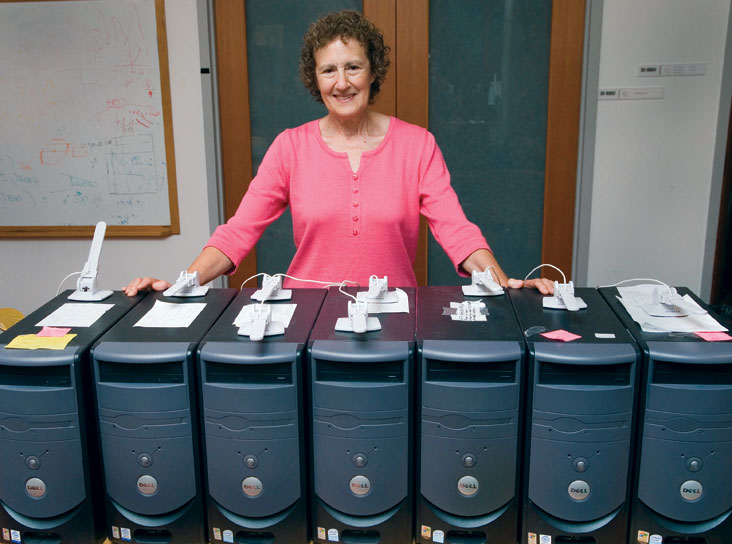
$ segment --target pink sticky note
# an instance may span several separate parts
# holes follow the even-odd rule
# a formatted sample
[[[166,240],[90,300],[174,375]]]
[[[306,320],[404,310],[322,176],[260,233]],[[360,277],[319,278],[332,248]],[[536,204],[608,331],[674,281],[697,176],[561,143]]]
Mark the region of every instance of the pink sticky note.
[[[707,341],[727,341],[732,340],[732,336],[724,332],[696,332],[696,336],[697,335]]]
[[[553,340],[557,340],[566,342],[575,340],[582,337],[564,330],[560,329],[558,330],[542,333],[540,335]]]
[[[65,335],[70,332],[71,328],[64,328],[52,327],[44,326],[41,331],[39,331],[35,336],[44,337],[61,337]]]

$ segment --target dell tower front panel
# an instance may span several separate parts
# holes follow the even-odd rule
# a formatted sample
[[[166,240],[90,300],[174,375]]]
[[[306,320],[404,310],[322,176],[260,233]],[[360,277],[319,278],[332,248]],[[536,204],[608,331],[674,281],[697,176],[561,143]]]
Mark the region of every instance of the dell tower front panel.
[[[580,288],[575,292],[588,306],[576,311],[543,308],[541,294],[533,290],[511,290],[510,295],[528,346],[527,425],[521,543],[533,542],[614,544],[626,541],[630,508],[630,481],[633,451],[634,421],[638,367],[638,350],[633,340],[595,289]]]
[[[325,295],[323,289],[293,289],[291,300],[265,302],[272,307],[272,319],[292,315],[283,334],[266,336],[259,342],[240,334],[234,319],[258,301],[250,299],[255,289],[245,289],[233,302],[200,344],[199,361],[205,468],[210,541],[258,544],[280,544],[303,543],[308,541],[306,439],[303,422],[307,414],[303,391],[303,372],[307,340]]]
[[[647,542],[654,536],[658,542],[680,544],[725,544],[732,541],[732,344],[728,342],[709,342],[692,333],[644,332],[617,299],[618,291],[614,288],[603,288],[599,290],[637,340],[643,356],[643,390],[639,414],[639,435],[630,536],[630,543]],[[679,294],[688,296],[706,310],[704,303],[686,289],[678,288]]]
[[[332,287],[325,300],[309,341],[309,369],[311,389],[312,501],[312,542],[319,543],[334,541],[369,544],[404,544],[412,541],[412,454],[412,386],[415,289],[405,289],[405,313],[379,313],[380,329],[362,333],[334,331],[337,319],[348,315],[348,297]]]
[[[517,540],[520,506],[520,462],[525,345],[508,296],[465,297],[459,287],[434,287],[417,288],[417,420],[416,537],[418,543],[513,543]],[[458,317],[449,309],[467,305],[475,310]]]
[[[0,335],[0,476],[0,524],[5,542],[29,542],[65,544],[100,542],[105,538],[100,506],[102,498],[91,394],[89,350],[93,342],[144,297],[130,298],[121,293],[115,293],[103,302],[68,302],[69,290],[58,296]],[[68,333],[76,335],[63,349],[10,349],[7,345],[25,335],[38,336],[44,322],[71,329]],[[88,314],[87,320],[78,321],[82,314]],[[45,337],[46,342],[58,339]]]
[[[204,507],[199,462],[198,414],[196,402],[195,353],[198,343],[236,294],[234,289],[211,289],[205,297],[183,298],[166,297],[161,293],[151,294],[122,320],[102,337],[92,351],[105,489],[105,507],[108,536],[112,542],[197,544],[204,541]]]

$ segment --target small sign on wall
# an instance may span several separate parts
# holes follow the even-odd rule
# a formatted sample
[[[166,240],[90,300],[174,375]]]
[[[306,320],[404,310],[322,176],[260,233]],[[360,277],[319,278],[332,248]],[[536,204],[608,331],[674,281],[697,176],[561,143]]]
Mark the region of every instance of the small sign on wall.
[[[664,87],[641,87],[639,88],[603,88],[599,90],[598,100],[635,100],[658,99],[664,99]]]
[[[644,64],[636,67],[636,77],[663,77],[688,76],[705,75],[706,71],[707,63],[682,63],[678,64]]]

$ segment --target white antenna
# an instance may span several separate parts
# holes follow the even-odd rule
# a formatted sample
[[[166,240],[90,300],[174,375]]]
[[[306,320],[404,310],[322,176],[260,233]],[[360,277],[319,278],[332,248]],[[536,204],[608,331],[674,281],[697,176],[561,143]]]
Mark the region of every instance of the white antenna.
[[[252,294],[251,299],[259,301],[274,300],[288,300],[292,298],[292,289],[282,289],[282,275],[275,275],[271,276],[267,274],[263,274],[262,288]]]
[[[495,296],[504,294],[504,288],[494,280],[491,273],[491,267],[487,267],[483,272],[474,269],[471,274],[471,285],[462,285],[462,293],[467,296]]]
[[[173,285],[163,292],[163,295],[167,297],[198,297],[205,296],[210,286],[201,286],[199,280],[198,272],[188,273],[187,270],[182,270],[175,284]]]
[[[563,281],[560,285],[559,281],[554,281],[554,291],[553,295],[543,297],[542,302],[543,308],[557,309],[561,310],[576,311],[587,308],[587,304],[579,297],[575,297],[574,283],[571,281],[567,282],[566,277],[563,271],[555,266],[550,264],[541,264],[531,270],[524,279],[524,283],[532,273],[540,268],[545,266],[555,269],[561,274]]]
[[[640,306],[644,311],[650,315],[656,317],[684,317],[690,315],[702,315],[708,313],[694,304],[689,304],[677,291],[674,287],[666,286],[658,286],[653,289],[652,303]]]
[[[561,283],[554,281],[554,295],[542,298],[544,308],[558,309],[572,311],[577,311],[588,307],[581,297],[575,297],[574,292],[574,285],[572,281],[565,283]]]
[[[251,312],[243,318],[248,321],[236,321],[233,323],[239,327],[238,334],[242,336],[249,336],[250,340],[255,341],[260,341],[266,336],[280,335],[285,334],[285,326],[283,322],[272,320],[272,308],[270,304],[258,303],[250,307]]]
[[[67,298],[71,300],[84,301],[101,301],[112,295],[112,290],[98,290],[98,263],[103,242],[106,230],[106,222],[99,221],[96,226],[88,259],[85,264],[80,276],[77,281],[77,289]]]
[[[368,291],[362,291],[357,293],[357,300],[378,303],[396,303],[399,299],[397,292],[395,290],[391,291],[388,290],[388,280],[387,276],[380,278],[375,275],[371,275],[369,281],[369,286]]]
[[[335,330],[339,331],[359,333],[364,333],[368,331],[372,331],[381,330],[381,325],[378,318],[368,316],[368,303],[364,300],[354,300],[348,302],[348,316],[339,318],[336,320]]]

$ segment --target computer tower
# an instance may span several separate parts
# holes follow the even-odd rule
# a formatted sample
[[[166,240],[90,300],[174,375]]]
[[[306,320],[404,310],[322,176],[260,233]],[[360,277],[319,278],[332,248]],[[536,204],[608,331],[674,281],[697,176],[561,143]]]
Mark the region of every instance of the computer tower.
[[[3,531],[3,541],[66,544],[101,542],[104,538],[104,528],[102,522],[99,459],[97,453],[89,353],[92,343],[141,300],[142,296],[128,297],[118,292],[101,302],[74,302],[68,300],[70,290],[62,293],[29,315],[0,336],[0,480],[0,525]],[[67,303],[75,304],[76,313],[93,308],[102,314],[96,319],[90,315],[84,326],[72,326],[69,333],[77,335],[63,349],[5,349],[6,345],[19,335],[36,335],[43,328],[37,324],[56,311],[65,311]],[[70,323],[67,317],[58,324]]]
[[[403,288],[408,298],[408,313],[377,313],[382,329],[363,333],[334,331],[337,319],[348,315],[348,297],[335,288],[330,288],[310,337],[308,359],[311,394],[312,506],[312,539],[314,543],[331,542],[374,544],[403,544],[413,541],[413,527],[413,362],[414,350],[415,288]],[[354,296],[357,289],[349,287],[348,292]]]
[[[200,465],[200,449],[196,387],[195,355],[198,343],[235,296],[235,289],[210,289],[204,297],[183,298],[166,297],[161,293],[150,294],[132,311],[102,337],[92,350],[97,412],[103,468],[105,520],[108,536],[112,542],[198,544],[204,542],[204,507]],[[190,324],[181,320],[177,326],[136,326],[141,319],[160,314],[157,309],[167,310],[175,318],[180,311],[188,313]],[[164,317],[152,325],[173,323]]]
[[[588,306],[576,311],[542,308],[542,294],[532,289],[508,290],[525,338],[528,350],[527,412],[524,465],[523,505],[521,540],[523,544],[545,543],[612,544],[626,542],[631,501],[631,480],[639,366],[639,351],[632,338],[595,289],[579,288],[574,291]],[[569,341],[551,339],[542,335],[554,333]],[[572,340],[563,331],[580,337]]]
[[[198,353],[200,385],[209,540],[215,542],[278,544],[304,543],[308,541],[308,500],[306,484],[309,472],[306,457],[304,421],[308,411],[304,400],[303,373],[307,340],[325,295],[324,289],[293,289],[291,300],[265,302],[276,308],[296,306],[284,335],[266,336],[260,341],[253,341],[247,336],[240,336],[234,321],[245,306],[260,303],[251,299],[254,289],[244,289],[201,342]]]
[[[693,333],[646,333],[633,321],[617,298],[617,288],[600,288],[601,293],[637,341],[642,354],[643,365],[641,403],[639,413],[638,453],[635,466],[635,481],[629,542],[646,544],[654,534],[660,536],[664,544],[719,544],[732,542],[732,342],[708,342]],[[709,308],[687,288],[678,288],[679,294],[691,296],[702,308]]]
[[[460,287],[418,287],[417,294],[417,412],[416,511],[416,538],[418,543],[513,543],[517,541],[520,507],[520,459],[523,423],[523,391],[525,359],[525,344],[508,296],[464,297]],[[485,307],[475,313],[477,321],[452,320],[451,303],[463,304],[467,300]]]

